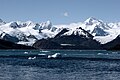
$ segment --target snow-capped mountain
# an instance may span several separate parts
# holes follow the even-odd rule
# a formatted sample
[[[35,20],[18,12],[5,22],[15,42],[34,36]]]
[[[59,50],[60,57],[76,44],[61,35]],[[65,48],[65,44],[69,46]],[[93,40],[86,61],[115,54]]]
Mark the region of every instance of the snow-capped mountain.
[[[59,31],[60,30],[56,30],[60,28],[53,27],[52,23],[50,21],[39,23],[35,23],[31,21],[23,22],[18,21],[14,21],[7,23],[2,24],[3,22],[1,19],[0,32],[0,38],[6,40],[14,42],[20,44],[31,45],[36,41],[43,38],[48,38],[48,37],[50,38],[55,36],[53,35],[56,35]]]
[[[95,19],[97,18],[89,17],[91,18],[89,18],[85,21],[83,25],[84,25],[84,29],[91,33],[93,36],[105,36],[110,34],[105,31],[106,30],[110,29],[109,28],[109,27],[105,22],[104,24],[102,20]]]
[[[83,22],[76,23],[72,23],[69,25],[59,25],[57,26],[62,27],[66,28],[66,27],[70,29],[69,34],[68,32],[66,33],[67,35],[72,33],[75,32],[76,28],[79,28],[80,27],[88,32],[95,37],[93,38],[98,41],[102,44],[104,44],[111,41],[117,37],[120,33],[120,22],[118,23],[105,23],[101,20],[96,19],[96,18],[91,17],[89,18]],[[81,32],[78,33],[81,34]]]
[[[53,25],[50,21],[38,23],[35,23],[31,21],[23,22],[17,21],[7,22],[9,23],[4,22],[1,18],[0,21],[0,38],[3,39],[14,42],[19,44],[32,45],[35,41],[45,38],[43,39],[49,38],[53,38],[58,34],[64,29],[65,29],[69,30],[60,36],[76,35],[88,37],[88,33],[92,35],[94,39],[98,41],[102,44],[104,44],[111,41],[117,37],[120,33],[120,23],[105,23],[101,20],[96,19],[96,18],[91,17],[89,18],[83,22],[73,23],[66,25]]]
[[[71,29],[67,28],[67,31],[64,33],[60,35],[62,36],[69,36],[73,35],[78,36],[89,38],[93,38],[93,36],[91,34],[80,27]],[[64,27],[64,29],[65,29],[65,28]]]
[[[93,40],[93,36],[88,32],[80,27],[78,28],[73,29],[65,28],[62,30],[53,38],[44,39],[36,41],[33,45],[33,47],[40,49],[52,49],[50,48],[55,49],[101,49],[100,44],[100,43],[95,40]]]

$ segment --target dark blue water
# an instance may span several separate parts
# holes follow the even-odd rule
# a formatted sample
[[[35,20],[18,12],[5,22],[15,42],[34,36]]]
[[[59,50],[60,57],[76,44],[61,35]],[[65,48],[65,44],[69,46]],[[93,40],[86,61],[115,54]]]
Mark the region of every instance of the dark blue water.
[[[72,50],[64,51],[66,50],[61,50],[37,51],[29,51],[21,50],[23,51],[17,50],[1,50],[0,53],[0,80],[119,80],[120,78],[120,52],[106,51],[87,51],[83,50],[77,51]],[[48,55],[51,55],[56,53],[60,53],[62,55],[61,58],[47,58]]]

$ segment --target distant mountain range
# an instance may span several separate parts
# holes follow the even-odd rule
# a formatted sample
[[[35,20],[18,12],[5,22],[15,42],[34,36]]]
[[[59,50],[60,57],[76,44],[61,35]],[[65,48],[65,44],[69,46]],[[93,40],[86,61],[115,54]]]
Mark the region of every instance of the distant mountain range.
[[[106,23],[101,20],[91,17],[84,21],[85,22],[72,23],[68,25],[53,25],[50,21],[39,23],[35,23],[31,21],[23,22],[17,21],[13,21],[8,23],[0,19],[0,39],[12,42],[16,44],[21,44],[29,46],[34,46],[35,48],[44,49],[110,49],[118,47],[120,39],[119,40],[120,30],[120,22],[116,23]]]

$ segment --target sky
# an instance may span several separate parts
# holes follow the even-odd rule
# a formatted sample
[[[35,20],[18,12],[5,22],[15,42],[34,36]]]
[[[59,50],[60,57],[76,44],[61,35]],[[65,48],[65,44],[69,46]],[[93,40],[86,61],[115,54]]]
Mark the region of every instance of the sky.
[[[0,0],[0,18],[5,21],[9,22],[10,21],[26,21],[30,20],[34,22],[42,22],[50,20],[53,24],[67,24],[77,22],[82,22],[86,20],[87,18],[91,17],[95,17],[95,18],[103,20],[105,22],[120,22],[120,0]]]

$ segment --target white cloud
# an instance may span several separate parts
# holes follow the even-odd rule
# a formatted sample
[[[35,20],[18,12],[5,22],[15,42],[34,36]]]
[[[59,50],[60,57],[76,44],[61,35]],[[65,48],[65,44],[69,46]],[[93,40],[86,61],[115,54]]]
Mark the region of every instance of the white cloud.
[[[69,15],[68,12],[64,12],[66,13],[62,14],[66,17],[70,16]]]

